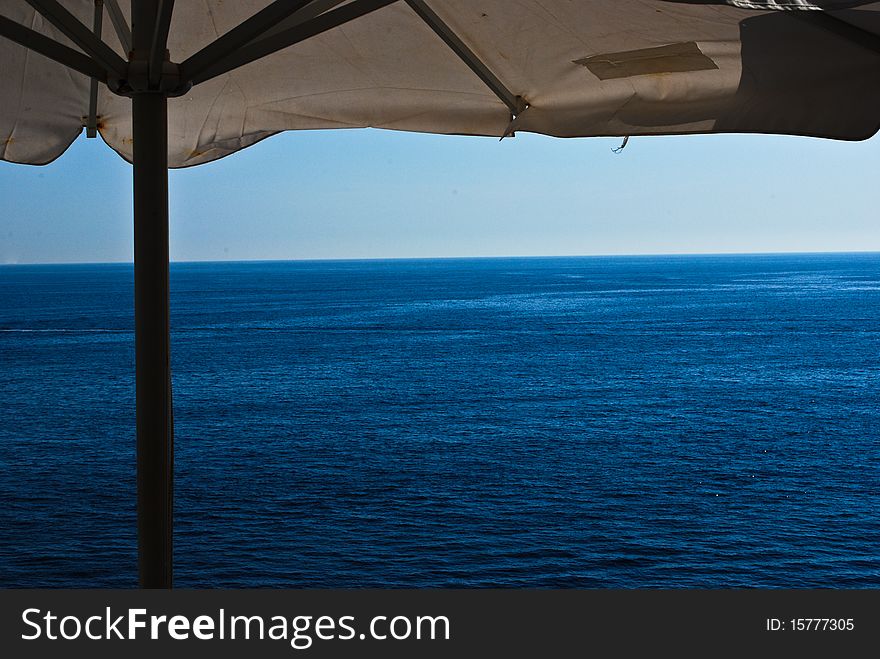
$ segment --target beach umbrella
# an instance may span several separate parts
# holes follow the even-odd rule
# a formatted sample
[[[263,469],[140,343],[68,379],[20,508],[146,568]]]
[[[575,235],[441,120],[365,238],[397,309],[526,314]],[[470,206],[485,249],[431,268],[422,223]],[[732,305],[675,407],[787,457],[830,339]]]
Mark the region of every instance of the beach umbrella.
[[[145,587],[172,586],[172,497],[173,448],[168,301],[168,169],[210,162],[284,130],[369,127],[436,133],[507,137],[521,130],[560,137],[661,135],[728,132],[790,134],[849,140],[870,138],[880,125],[880,2],[813,0],[204,0],[0,0],[0,157],[11,162],[44,164],[59,156],[85,128],[88,137],[99,135],[133,165],[134,195],[138,530],[140,584]],[[739,179],[718,184],[748,186],[752,175],[745,170]],[[777,173],[781,177],[797,177],[795,170]]]

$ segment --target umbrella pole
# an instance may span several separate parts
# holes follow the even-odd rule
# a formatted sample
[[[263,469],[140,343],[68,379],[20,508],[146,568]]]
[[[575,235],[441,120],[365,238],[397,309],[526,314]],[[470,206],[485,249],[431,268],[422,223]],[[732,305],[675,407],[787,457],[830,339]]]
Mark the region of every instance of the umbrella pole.
[[[139,581],[141,588],[172,588],[172,571],[173,431],[170,358],[169,299],[168,186],[167,155],[167,97],[161,92],[147,91],[132,94],[133,136],[136,385],[138,532]]]

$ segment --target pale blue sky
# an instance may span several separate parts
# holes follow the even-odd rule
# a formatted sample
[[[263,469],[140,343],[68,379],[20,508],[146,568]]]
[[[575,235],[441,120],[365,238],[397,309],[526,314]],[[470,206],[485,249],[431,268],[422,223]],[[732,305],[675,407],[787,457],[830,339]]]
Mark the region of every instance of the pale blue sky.
[[[218,162],[171,173],[171,254],[173,260],[222,260],[675,253],[842,251],[880,251],[880,223],[875,205],[880,179],[880,139],[849,143],[790,137],[726,136],[635,138],[620,156],[610,152],[620,140],[598,139],[563,140],[525,134],[507,140],[423,135],[371,130],[284,133]],[[33,167],[0,163],[0,263],[131,261],[131,167],[99,140],[81,138],[51,166]]]

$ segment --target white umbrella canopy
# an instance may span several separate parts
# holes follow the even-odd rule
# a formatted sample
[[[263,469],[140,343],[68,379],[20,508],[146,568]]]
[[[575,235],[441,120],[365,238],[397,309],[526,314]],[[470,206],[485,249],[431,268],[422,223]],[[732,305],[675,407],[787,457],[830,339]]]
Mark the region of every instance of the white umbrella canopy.
[[[846,0],[186,0],[0,0],[0,159],[42,165],[61,155],[84,127],[133,163],[138,489],[138,545],[140,584],[145,587],[172,586],[173,435],[168,314],[168,238],[167,169],[208,163],[284,130],[363,127],[502,137],[521,130],[562,137],[757,132],[859,140],[873,136],[880,124],[880,2]]]
[[[387,2],[368,0],[279,3],[300,11],[278,11],[272,28],[224,65],[190,72],[198,85],[169,103],[169,167],[182,167],[214,160],[283,130],[370,127],[437,133],[501,136],[519,130],[564,137],[727,132],[779,133],[862,140],[876,133],[880,121],[880,2],[783,0],[711,2],[696,0],[423,0]],[[89,121],[89,79],[10,40],[0,40],[0,137],[0,156],[9,161],[40,164],[58,157]],[[171,61],[181,63],[273,2],[267,0],[179,0],[174,5],[167,45]],[[132,159],[131,103],[102,84],[92,111],[102,138],[126,159]],[[47,3],[1,0],[0,15],[74,48],[74,43],[35,9]],[[122,60],[127,60],[131,42],[126,27],[105,19],[100,36]],[[95,0],[64,0],[60,4],[91,28]],[[116,8],[130,25],[130,1],[107,0],[105,9]],[[437,35],[441,30],[466,49],[462,54]],[[494,79],[490,88],[474,71],[475,66]],[[230,71],[222,70],[268,52],[265,56]],[[272,53],[285,40],[294,44]]]

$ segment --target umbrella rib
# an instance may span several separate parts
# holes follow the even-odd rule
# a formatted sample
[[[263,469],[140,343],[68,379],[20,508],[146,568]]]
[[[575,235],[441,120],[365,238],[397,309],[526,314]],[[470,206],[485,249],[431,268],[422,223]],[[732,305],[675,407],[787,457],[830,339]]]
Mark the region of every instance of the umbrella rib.
[[[287,29],[294,27],[311,20],[345,2],[347,0],[314,0],[310,4],[274,26],[261,35],[260,39],[277,34]]]
[[[108,73],[101,65],[82,53],[73,49],[5,17],[0,14],[0,35],[86,76],[103,82],[107,81]]]
[[[277,0],[272,3],[191,56],[181,64],[182,71],[186,71],[187,78],[196,78],[207,69],[255,39],[259,37],[278,23],[308,5],[313,0]]]
[[[159,84],[162,72],[162,65],[165,59],[168,37],[174,4],[174,0],[158,0],[157,16],[152,36],[148,69],[149,73],[149,83],[151,87],[155,87]]]
[[[397,1],[398,0],[353,0],[347,4],[322,14],[310,20],[292,27],[251,42],[228,55],[223,59],[212,63],[210,67],[195,74],[187,67],[185,61],[181,66],[181,79],[190,81],[194,84],[199,84],[249,63],[289,47],[373,12]]]
[[[132,41],[131,30],[118,4],[117,0],[105,0],[105,4],[109,16],[121,45],[126,53],[130,53],[132,49]]]
[[[521,113],[527,105],[523,98],[512,93],[486,65],[428,5],[424,0],[405,0],[410,7],[484,83],[509,109],[511,113],[515,116]]]
[[[794,11],[790,14],[814,26],[822,29],[863,47],[876,53],[880,53],[880,36],[834,16],[824,11]]]
[[[97,114],[98,92],[98,80],[91,78],[90,83],[89,110],[86,125],[86,138],[97,138]],[[103,26],[103,0],[94,0],[93,29],[94,34],[100,38]]]
[[[126,78],[127,63],[99,38],[95,35],[72,14],[55,0],[25,0],[51,23],[106,70],[113,73],[120,78]]]

